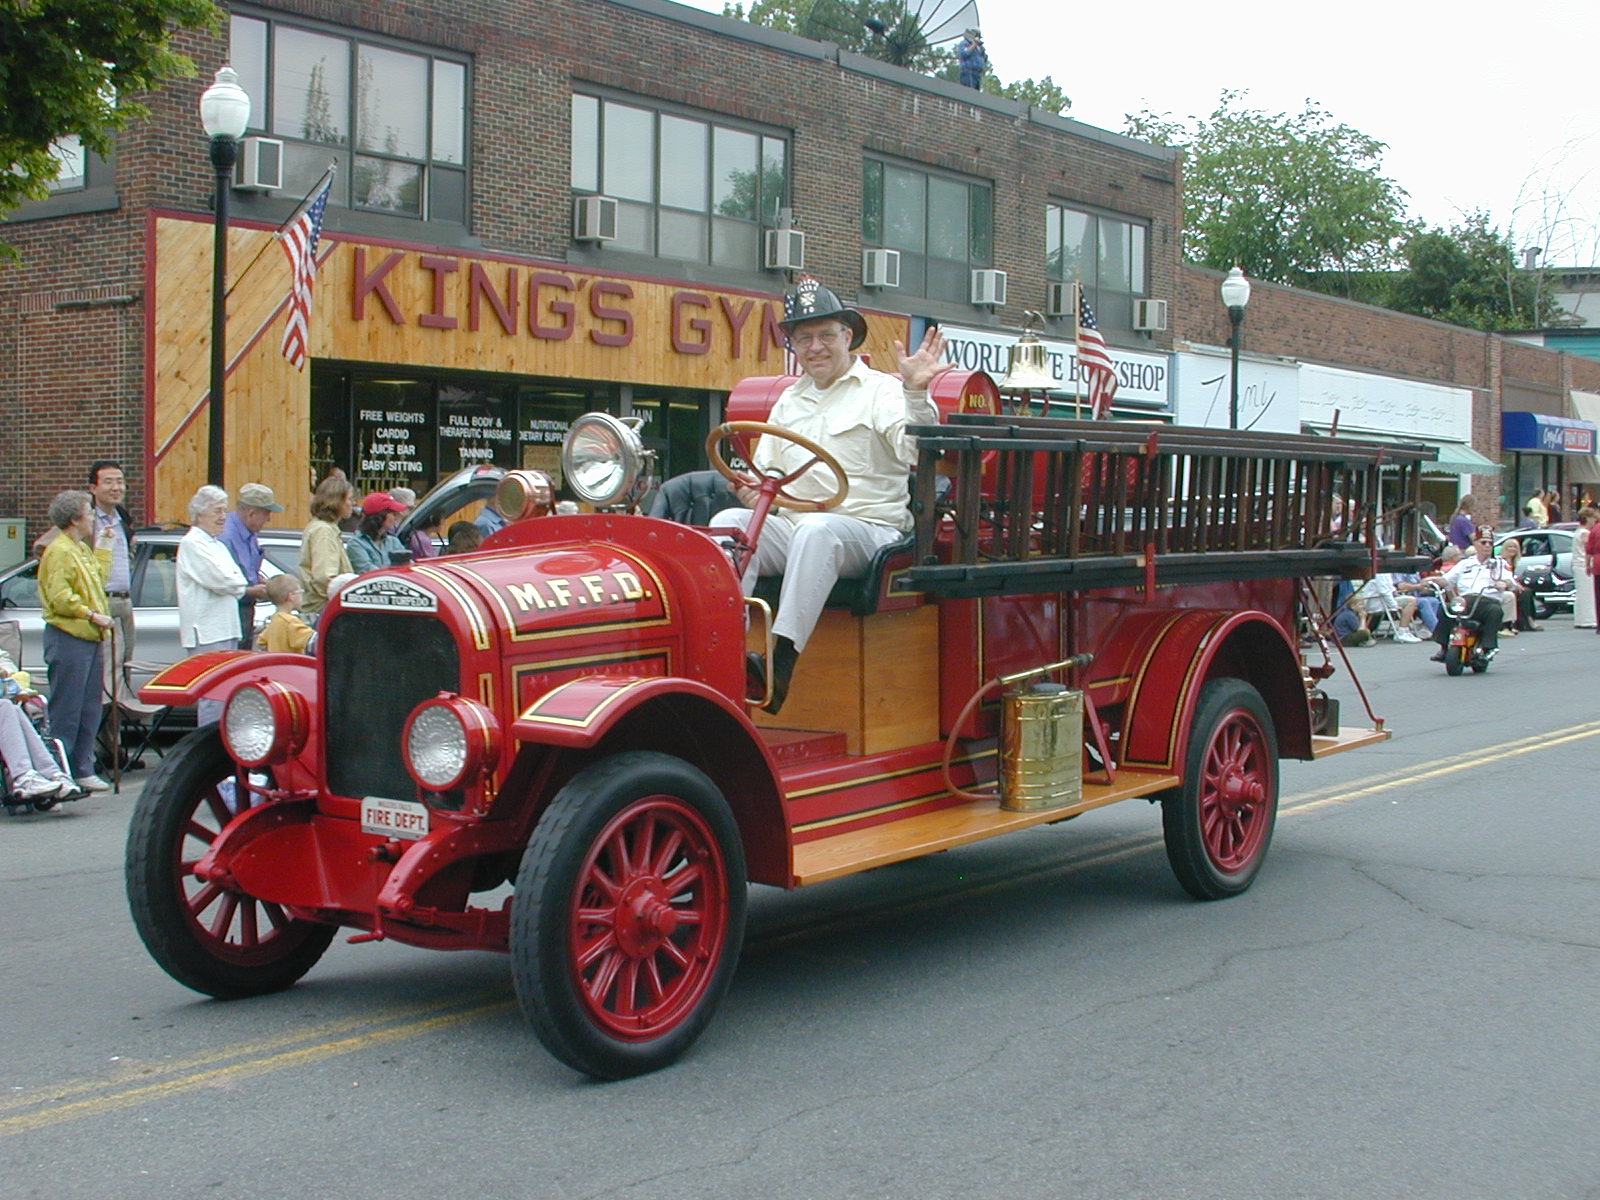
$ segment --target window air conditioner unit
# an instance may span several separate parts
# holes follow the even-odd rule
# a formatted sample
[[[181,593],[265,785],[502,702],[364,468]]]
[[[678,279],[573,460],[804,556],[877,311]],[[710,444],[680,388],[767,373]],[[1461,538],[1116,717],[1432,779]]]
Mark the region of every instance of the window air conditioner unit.
[[[1007,272],[996,269],[978,269],[971,272],[971,303],[975,305],[985,305],[1002,306],[1006,303],[1007,289]]]
[[[765,241],[764,268],[772,270],[802,270],[804,266],[805,234],[801,230],[790,229],[771,229],[766,232]]]
[[[1066,283],[1054,282],[1047,284],[1043,315],[1047,317],[1059,317],[1072,316],[1073,285]]]
[[[573,240],[578,241],[589,241],[602,242],[617,238],[618,212],[618,201],[614,198],[602,195],[579,196],[573,200]]]
[[[1133,328],[1138,331],[1158,332],[1168,330],[1168,301],[1164,299],[1139,299],[1134,302],[1134,313]]]
[[[283,188],[283,141],[276,139],[256,136],[242,138],[235,167],[233,186],[238,191],[277,190]]]
[[[898,288],[900,284],[900,255],[898,251],[886,249],[874,249],[863,251],[862,282],[864,287],[875,288]]]

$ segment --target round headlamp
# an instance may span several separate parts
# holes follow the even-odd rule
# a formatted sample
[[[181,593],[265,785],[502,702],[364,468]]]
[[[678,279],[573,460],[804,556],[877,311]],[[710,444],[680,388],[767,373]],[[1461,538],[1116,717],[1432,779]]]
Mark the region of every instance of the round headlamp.
[[[554,490],[551,478],[544,471],[517,469],[508,471],[496,489],[496,502],[502,514],[510,521],[549,514],[554,505]]]
[[[234,692],[227,702],[222,719],[222,731],[225,744],[233,758],[247,768],[280,763],[300,753],[306,744],[309,727],[309,705],[299,692],[277,681],[262,679],[245,684]]]
[[[567,485],[582,500],[598,508],[613,506],[630,494],[640,474],[644,457],[644,448],[636,428],[611,414],[597,412],[583,415],[573,422],[564,440],[562,450],[562,470]]]
[[[445,792],[469,784],[488,770],[499,756],[499,722],[485,705],[457,695],[442,694],[417,706],[407,720],[402,739],[406,767],[419,786],[428,791]]]

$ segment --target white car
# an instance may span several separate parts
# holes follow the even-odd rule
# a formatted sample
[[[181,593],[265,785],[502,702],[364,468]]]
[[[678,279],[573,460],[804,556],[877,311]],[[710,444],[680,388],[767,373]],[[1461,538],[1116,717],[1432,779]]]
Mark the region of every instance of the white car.
[[[144,528],[135,532],[130,591],[135,615],[135,661],[162,667],[182,658],[176,590],[176,559],[178,543],[186,531],[185,526]],[[35,688],[48,692],[48,676],[43,660],[43,622],[37,577],[38,559],[33,558],[0,573],[0,620],[15,620],[21,628],[24,660],[18,665],[31,673]],[[263,572],[269,576],[285,571],[298,572],[301,531],[266,529],[258,535],[265,554]],[[257,605],[257,624],[271,616],[272,606],[263,601]]]

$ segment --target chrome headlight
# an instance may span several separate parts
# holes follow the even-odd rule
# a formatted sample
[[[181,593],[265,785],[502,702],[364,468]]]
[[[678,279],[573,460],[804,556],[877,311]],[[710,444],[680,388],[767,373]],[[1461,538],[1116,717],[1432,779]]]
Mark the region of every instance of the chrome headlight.
[[[403,733],[405,763],[414,780],[426,791],[446,792],[469,784],[491,768],[498,756],[500,731],[498,721],[486,706],[461,696],[442,693],[438,697],[422,702],[410,715]]]
[[[596,412],[583,415],[573,422],[563,442],[562,465],[565,482],[580,499],[598,508],[613,506],[630,495],[643,469],[645,452],[636,427],[609,414]]]
[[[222,733],[226,747],[234,759],[246,767],[255,767],[280,763],[300,753],[306,743],[309,726],[309,706],[299,692],[278,682],[264,679],[247,683],[235,691],[228,701],[222,719]]]

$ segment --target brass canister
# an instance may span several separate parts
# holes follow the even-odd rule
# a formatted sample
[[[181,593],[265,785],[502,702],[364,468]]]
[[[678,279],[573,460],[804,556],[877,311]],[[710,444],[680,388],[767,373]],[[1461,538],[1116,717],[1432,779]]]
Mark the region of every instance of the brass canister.
[[[1031,811],[1061,807],[1077,802],[1082,798],[1083,714],[1083,693],[1060,684],[1042,682],[1007,693],[1003,699],[999,783],[1001,808],[1014,811]]]

